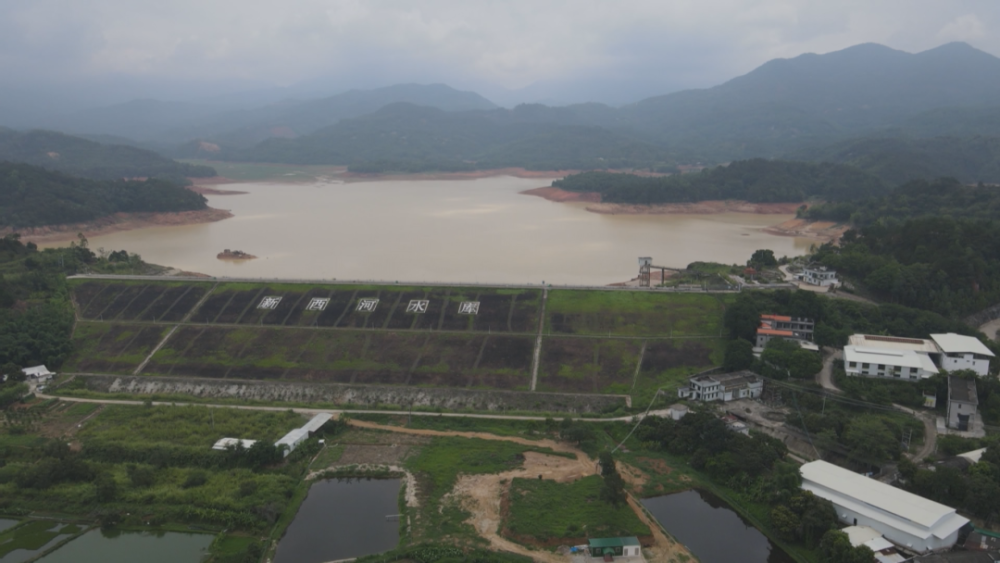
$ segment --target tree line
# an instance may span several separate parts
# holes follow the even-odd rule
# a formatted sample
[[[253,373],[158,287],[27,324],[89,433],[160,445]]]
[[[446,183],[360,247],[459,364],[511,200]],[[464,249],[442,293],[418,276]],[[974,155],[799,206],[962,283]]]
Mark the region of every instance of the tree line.
[[[551,186],[573,192],[598,192],[604,202],[638,204],[681,203],[714,200],[740,200],[758,203],[787,202],[803,202],[811,198],[819,198],[828,201],[851,201],[886,192],[888,187],[877,178],[850,166],[826,163],[813,163],[757,159],[750,159],[712,168],[707,168],[698,173],[655,177],[603,172],[585,172],[554,181]]]
[[[94,180],[75,177],[26,164],[0,162],[0,226],[19,228],[85,222],[121,212],[171,212],[203,209],[207,207],[206,198],[169,180],[151,179],[140,181],[112,180]]]

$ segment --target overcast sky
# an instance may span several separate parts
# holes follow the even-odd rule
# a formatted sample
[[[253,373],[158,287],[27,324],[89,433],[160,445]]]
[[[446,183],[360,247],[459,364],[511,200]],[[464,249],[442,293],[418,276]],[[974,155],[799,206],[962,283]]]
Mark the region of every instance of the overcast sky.
[[[188,84],[192,93],[307,84],[336,90],[411,82],[445,82],[459,87],[520,89],[537,82],[567,82],[615,77],[657,88],[703,87],[718,84],[776,57],[791,57],[807,52],[828,52],[864,42],[876,42],[913,53],[951,41],[964,41],[994,55],[1000,55],[1000,0],[315,0],[1,0],[0,5],[0,69],[7,84],[40,85],[70,81],[82,83]]]

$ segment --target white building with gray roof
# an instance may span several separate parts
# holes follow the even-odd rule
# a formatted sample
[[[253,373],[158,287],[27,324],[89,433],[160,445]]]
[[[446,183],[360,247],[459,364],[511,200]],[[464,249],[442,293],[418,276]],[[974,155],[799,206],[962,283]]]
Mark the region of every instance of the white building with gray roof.
[[[922,553],[950,548],[957,542],[959,530],[970,521],[956,513],[956,509],[949,507],[848,470],[827,462],[819,460],[804,464],[800,469],[802,477],[802,488],[832,503],[840,520],[849,525],[871,527],[895,544],[915,552]]]

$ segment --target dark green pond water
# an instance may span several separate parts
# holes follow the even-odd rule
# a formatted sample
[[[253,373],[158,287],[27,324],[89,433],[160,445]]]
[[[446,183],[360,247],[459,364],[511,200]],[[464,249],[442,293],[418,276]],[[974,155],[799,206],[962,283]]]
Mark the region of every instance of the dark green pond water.
[[[338,479],[319,481],[311,486],[309,493],[278,546],[274,563],[319,563],[383,552],[395,548],[399,540],[399,520],[388,520],[386,516],[399,514],[398,497],[400,490],[400,479],[369,480]]]
[[[145,532],[124,532],[107,535],[98,530],[93,530],[70,542],[61,548],[39,560],[40,563],[197,563],[203,560],[213,539],[213,535],[203,534],[190,534],[170,532],[153,533]]]
[[[744,520],[722,500],[708,492],[692,490],[680,493],[645,499],[641,501],[665,529],[682,543],[703,563],[732,563],[736,561],[743,563],[795,563],[790,556],[749,523]]]

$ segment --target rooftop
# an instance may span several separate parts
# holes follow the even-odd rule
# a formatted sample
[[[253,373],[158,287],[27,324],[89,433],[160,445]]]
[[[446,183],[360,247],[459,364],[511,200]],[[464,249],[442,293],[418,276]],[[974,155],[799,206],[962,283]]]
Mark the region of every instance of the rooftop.
[[[800,471],[804,479],[849,498],[860,504],[892,515],[899,519],[917,524],[925,529],[929,529],[955,515],[955,509],[908,492],[821,460],[802,465]],[[962,526],[968,521],[963,518]]]
[[[910,350],[887,350],[876,348],[849,345],[844,347],[844,361],[849,362],[876,364],[885,364],[904,367],[920,368],[931,373],[938,373],[938,369],[928,355]]]
[[[311,433],[316,431],[332,418],[332,414],[328,413],[320,413],[315,415],[312,419],[303,426],[301,428],[306,430]]]
[[[226,437],[217,441],[212,447],[213,450],[226,450],[230,448],[235,448],[238,443],[245,449],[248,449],[256,443],[256,440],[232,438]]]
[[[931,334],[930,336],[943,353],[970,353],[992,357],[996,356],[979,339],[969,336],[960,335],[953,333],[948,333],[944,334]]]
[[[592,538],[588,540],[588,543],[591,548],[630,546],[635,545],[640,545],[639,540],[634,536],[629,537],[601,538]]]
[[[920,339],[875,335],[856,334],[849,337],[849,345],[888,350],[899,350],[897,351],[909,350],[917,352],[932,353],[937,353],[940,351],[934,341],[925,339]]]
[[[959,401],[973,405],[978,405],[978,399],[975,380],[959,378],[951,375],[948,379],[949,401]]]

